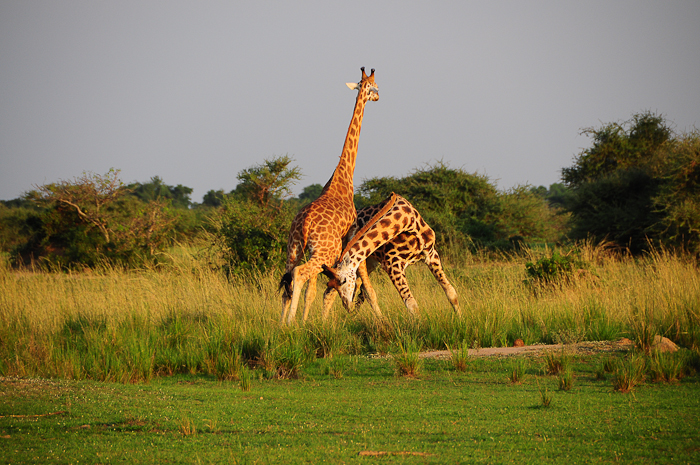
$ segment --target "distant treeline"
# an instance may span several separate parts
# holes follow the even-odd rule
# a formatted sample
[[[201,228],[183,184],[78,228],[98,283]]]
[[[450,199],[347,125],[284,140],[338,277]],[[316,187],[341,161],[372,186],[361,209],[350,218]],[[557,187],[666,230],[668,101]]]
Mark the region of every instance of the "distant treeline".
[[[562,169],[562,182],[538,187],[523,185],[502,192],[485,176],[452,168],[441,162],[418,169],[403,178],[383,177],[368,179],[358,186],[355,201],[357,209],[379,202],[395,191],[412,202],[436,232],[441,253],[457,257],[469,250],[515,250],[524,246],[586,240],[601,242],[638,254],[657,246],[698,255],[700,248],[700,132],[677,134],[663,116],[644,111],[621,123],[612,123],[582,131],[592,139],[592,145],[576,156],[572,166]],[[157,265],[163,251],[175,243],[205,246],[213,263],[235,274],[282,264],[285,255],[288,229],[296,212],[321,194],[321,184],[307,185],[298,197],[291,197],[291,188],[301,177],[301,170],[288,155],[267,159],[238,173],[238,185],[232,191],[210,190],[199,204],[191,201],[192,188],[182,185],[170,186],[157,176],[144,183],[124,184],[114,169],[103,175],[85,173],[71,180],[42,185],[16,199],[0,203],[0,249],[14,265],[41,264],[59,269],[89,267],[104,263],[132,266]]]

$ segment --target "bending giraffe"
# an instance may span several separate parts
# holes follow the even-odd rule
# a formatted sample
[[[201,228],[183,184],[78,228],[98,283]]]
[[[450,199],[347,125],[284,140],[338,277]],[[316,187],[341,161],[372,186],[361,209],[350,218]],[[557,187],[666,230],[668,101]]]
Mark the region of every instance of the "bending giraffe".
[[[311,304],[315,298],[317,275],[322,272],[322,266],[335,263],[342,249],[342,240],[356,219],[356,212],[353,200],[354,191],[353,178],[359,139],[365,105],[369,101],[375,101],[379,98],[377,85],[374,78],[374,69],[367,75],[362,67],[362,78],[359,83],[346,83],[349,88],[358,92],[354,110],[338,165],[321,193],[320,197],[302,209],[293,220],[288,239],[285,273],[280,282],[280,287],[283,291],[283,308],[281,316],[281,324],[290,324],[294,321],[303,285],[308,281],[306,292],[303,319],[307,318]],[[299,265],[307,249],[309,253],[308,262]],[[328,316],[329,307],[324,299],[324,318]],[[361,267],[360,276],[366,275],[366,267]]]
[[[337,290],[346,308],[351,310],[356,286],[356,276],[363,262],[371,262],[367,267],[370,273],[379,264],[386,271],[410,313],[416,316],[418,312],[418,304],[413,296],[405,276],[406,267],[421,260],[425,262],[443,289],[455,312],[461,316],[461,312],[456,291],[447,278],[442,267],[440,258],[435,248],[435,233],[408,200],[396,194],[379,204],[360,210],[355,228],[361,228],[347,244],[335,268],[324,266],[324,273],[329,277],[328,290]],[[372,307],[378,309],[375,292],[370,287],[367,289]],[[363,287],[366,279],[361,276]]]

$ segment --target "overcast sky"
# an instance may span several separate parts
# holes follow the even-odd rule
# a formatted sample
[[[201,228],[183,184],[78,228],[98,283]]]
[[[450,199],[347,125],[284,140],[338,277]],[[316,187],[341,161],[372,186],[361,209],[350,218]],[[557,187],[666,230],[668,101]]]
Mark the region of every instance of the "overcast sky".
[[[139,1],[0,0],[0,199],[15,199],[36,185],[74,178],[85,171],[103,174],[113,167],[120,170],[123,182],[146,182],[157,174],[168,184],[193,187],[192,200],[199,202],[209,189],[234,189],[239,171],[275,156],[290,154],[305,175],[295,188],[295,195],[311,183],[325,184],[337,164],[357,96],[344,85],[360,79],[360,67],[375,68],[381,99],[366,106],[355,172],[355,185],[372,176],[401,176],[440,160],[452,167],[488,176],[501,190],[524,184],[548,186],[560,180],[561,171],[591,142],[580,129],[627,119],[646,109],[666,116],[680,133],[700,126],[700,1],[408,1],[282,2],[260,1]]]

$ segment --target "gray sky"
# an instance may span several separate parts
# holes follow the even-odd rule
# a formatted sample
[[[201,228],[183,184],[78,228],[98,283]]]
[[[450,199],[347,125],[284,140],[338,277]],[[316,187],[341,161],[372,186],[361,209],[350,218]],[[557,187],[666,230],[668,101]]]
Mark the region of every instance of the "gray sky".
[[[415,169],[441,160],[453,167],[486,175],[504,190],[520,184],[547,185],[560,181],[560,173],[591,140],[580,135],[580,129],[626,119],[645,109],[665,115],[680,133],[700,126],[700,1],[684,1],[353,1],[347,2],[195,1],[17,1],[0,0],[0,199],[16,198],[36,185],[75,177],[86,171],[104,174],[112,167],[120,169],[123,182],[146,181],[158,174],[167,184],[193,187],[192,199],[199,202],[209,189],[234,189],[238,172],[273,156],[289,154],[305,175],[294,191],[314,183],[325,184],[335,168],[350,121],[356,94],[343,84],[360,80],[360,67],[375,68],[381,99],[367,104],[355,172],[355,186],[373,176],[405,176]]]

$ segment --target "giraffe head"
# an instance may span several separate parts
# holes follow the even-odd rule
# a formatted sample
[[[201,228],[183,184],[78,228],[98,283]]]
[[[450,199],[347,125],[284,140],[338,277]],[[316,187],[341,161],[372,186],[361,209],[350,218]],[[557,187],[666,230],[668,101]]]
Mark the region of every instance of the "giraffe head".
[[[375,101],[379,100],[378,87],[375,82],[374,77],[375,70],[371,68],[371,74],[368,76],[365,72],[365,68],[363,67],[361,68],[362,74],[362,78],[360,82],[356,83],[345,83],[349,88],[353,90],[359,90],[360,94],[366,95],[368,100]]]
[[[339,294],[344,306],[349,312],[354,308],[353,299],[356,287],[356,271],[348,264],[344,265],[344,261],[342,261],[334,268],[328,267],[326,264],[322,265],[324,274],[329,278],[328,285],[327,283],[328,288],[334,288]]]

